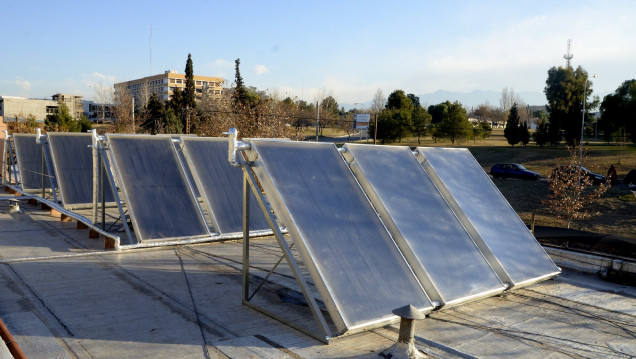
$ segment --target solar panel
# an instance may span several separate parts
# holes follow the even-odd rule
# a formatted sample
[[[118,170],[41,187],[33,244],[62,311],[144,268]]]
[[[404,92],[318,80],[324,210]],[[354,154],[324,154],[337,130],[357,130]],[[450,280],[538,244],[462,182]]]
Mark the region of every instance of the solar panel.
[[[118,180],[134,225],[138,241],[174,239],[209,235],[207,224],[183,172],[170,137],[164,137],[137,135],[110,135],[106,135],[111,153],[111,158],[118,176]]]
[[[351,168],[382,218],[430,297],[446,304],[456,303],[504,291],[505,287],[437,189],[416,158],[408,147],[345,144],[345,156]]]
[[[92,135],[89,133],[56,133],[52,132],[47,135],[53,166],[57,175],[57,182],[60,190],[62,202],[65,207],[78,207],[91,205],[93,200],[93,162],[92,151],[90,147],[92,144]],[[112,189],[107,180],[104,180],[104,194],[106,203],[115,201]]]
[[[526,284],[557,275],[560,271],[540,245],[482,168],[467,149],[421,147],[417,149],[425,158],[424,167],[429,175],[438,179],[437,184],[445,188],[464,214],[459,216],[466,225],[472,226],[507,274],[514,285]]]
[[[380,324],[395,318],[390,311],[409,303],[421,310],[431,310],[432,305],[426,294],[334,145],[326,143],[282,142],[252,140],[252,148],[255,152],[249,152],[249,159],[254,161],[253,169],[277,216],[287,228],[338,330],[342,332]]]
[[[17,162],[19,167],[21,179],[21,188],[24,190],[29,190],[42,189],[42,176],[44,173],[44,188],[49,189],[51,188],[50,180],[45,160],[43,168],[43,150],[42,145],[36,143],[36,134],[14,134],[13,139],[16,155]]]
[[[227,159],[228,153],[228,139],[220,138],[182,137],[182,142],[185,156],[198,187],[202,193],[204,202],[208,208],[214,223],[214,227],[221,233],[241,232],[243,228],[242,218],[243,214],[242,202],[243,188],[243,173],[241,169],[230,166]],[[250,207],[250,230],[265,230],[270,228],[262,212],[258,206],[254,205]],[[257,203],[253,193],[251,203]]]

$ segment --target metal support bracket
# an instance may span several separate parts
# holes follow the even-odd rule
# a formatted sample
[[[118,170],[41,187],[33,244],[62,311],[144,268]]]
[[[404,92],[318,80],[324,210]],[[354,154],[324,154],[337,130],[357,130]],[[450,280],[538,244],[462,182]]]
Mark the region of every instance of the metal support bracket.
[[[308,284],[302,275],[298,264],[291,251],[293,244],[289,246],[285,239],[271,212],[268,209],[264,197],[259,188],[249,165],[242,165],[243,173],[243,279],[243,297],[242,302],[246,305],[327,344],[332,337],[331,332],[323,314],[314,297],[311,292]],[[287,261],[307,303],[311,311],[313,316],[318,323],[322,334],[317,333],[290,321],[270,311],[255,304],[251,301],[254,296],[281,262],[283,258]],[[276,263],[272,269],[254,291],[250,293],[249,280],[250,257],[249,256],[250,243],[249,234],[250,190],[254,192],[257,201],[265,217],[277,240],[279,246],[283,253],[282,258]]]

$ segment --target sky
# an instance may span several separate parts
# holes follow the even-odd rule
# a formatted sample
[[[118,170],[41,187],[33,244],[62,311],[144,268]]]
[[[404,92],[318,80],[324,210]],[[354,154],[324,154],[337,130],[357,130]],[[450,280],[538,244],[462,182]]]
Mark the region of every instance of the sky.
[[[114,83],[161,73],[172,68],[183,74],[188,53],[192,55],[195,75],[224,77],[228,88],[234,81],[234,60],[240,57],[240,71],[245,84],[284,98],[288,96],[310,102],[332,95],[339,103],[364,103],[372,100],[378,89],[386,96],[398,88],[417,95],[438,91],[469,92],[476,90],[501,92],[505,86],[517,92],[543,92],[548,68],[565,65],[564,55],[571,38],[572,67],[582,66],[590,75],[597,74],[592,86],[596,94],[603,95],[615,91],[623,81],[636,78],[636,1],[590,1],[586,0],[536,1],[426,1],[325,0],[215,1],[200,0],[166,1],[159,0],[59,1],[2,0],[2,42],[0,60],[0,95],[47,99],[55,93],[77,94],[98,101],[100,89],[111,88]]]

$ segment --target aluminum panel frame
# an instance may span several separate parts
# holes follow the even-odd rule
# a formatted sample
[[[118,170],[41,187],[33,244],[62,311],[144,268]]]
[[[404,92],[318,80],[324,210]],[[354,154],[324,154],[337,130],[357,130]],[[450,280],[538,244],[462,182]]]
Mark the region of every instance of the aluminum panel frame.
[[[277,217],[288,230],[339,333],[352,332],[378,327],[398,320],[391,310],[409,303],[422,312],[431,311],[434,307],[417,279],[335,146],[331,143],[281,142],[252,140],[248,159],[254,163],[252,167]]]
[[[8,143],[7,145],[8,140],[1,137],[0,142],[0,151],[1,155],[0,164],[1,166],[0,171],[1,183],[3,184],[8,183],[7,177],[8,169],[9,168],[7,151]]]
[[[57,175],[57,183],[61,196],[63,206],[70,209],[89,208],[93,206],[93,158],[91,149],[92,143],[92,135],[89,133],[61,133],[52,132],[47,134],[48,148],[50,152],[53,166]],[[115,198],[111,186],[105,186],[104,191],[106,203],[110,206],[115,205]],[[72,161],[66,158],[69,154],[75,156]]]
[[[467,149],[459,148],[417,147],[417,152],[422,158],[423,167],[455,210],[463,224],[468,230],[502,280],[507,277],[511,286],[523,286],[556,276],[560,271],[483,169]]]
[[[125,200],[128,211],[135,230],[135,235],[138,243],[156,241],[169,241],[187,238],[211,237],[211,233],[193,190],[188,182],[170,137],[145,135],[124,135],[106,134],[110,155],[111,165],[116,173],[115,181],[119,186]]]
[[[20,188],[24,191],[29,192],[45,190],[52,190],[51,181],[53,180],[49,175],[49,170],[47,165],[43,147],[36,142],[37,135],[33,134],[16,134],[12,134],[13,138],[14,149],[20,173]]]
[[[356,144],[345,144],[343,154],[348,164],[391,233],[394,239],[423,285],[430,298],[448,306],[498,294],[506,290],[506,285],[502,282],[424,170],[417,159],[408,147],[398,146],[383,146]]]
[[[242,169],[233,167],[227,162],[228,142],[227,138],[197,137],[182,137],[181,141],[185,158],[213,222],[214,228],[220,233],[240,233],[243,229],[243,214],[242,201],[238,200],[242,196],[243,186],[242,188],[243,174]],[[256,205],[250,209],[250,227],[257,231],[269,230],[269,226],[262,212]],[[252,192],[251,197],[252,202],[256,204],[256,199]]]

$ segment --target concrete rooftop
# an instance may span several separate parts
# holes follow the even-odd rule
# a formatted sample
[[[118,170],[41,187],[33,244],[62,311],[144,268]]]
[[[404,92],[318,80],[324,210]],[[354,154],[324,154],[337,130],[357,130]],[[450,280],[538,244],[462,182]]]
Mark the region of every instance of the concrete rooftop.
[[[87,229],[77,229],[76,222],[64,222],[39,206],[21,203],[23,213],[8,214],[8,200],[0,200],[0,316],[28,358],[380,358],[397,339],[397,324],[337,339],[326,345],[241,303],[242,241],[235,241],[116,251],[103,249],[103,239],[89,239]],[[435,312],[416,324],[416,346],[430,358],[636,358],[636,288],[610,283],[595,277],[564,269],[563,274],[556,279],[509,291],[502,295]],[[259,293],[261,303],[283,312],[297,323],[310,327],[314,325],[309,309],[296,298],[296,285],[286,266],[280,266],[269,283]],[[280,257],[280,251],[273,237],[252,240],[251,260],[253,279],[264,276]],[[11,358],[0,345],[0,359]]]

